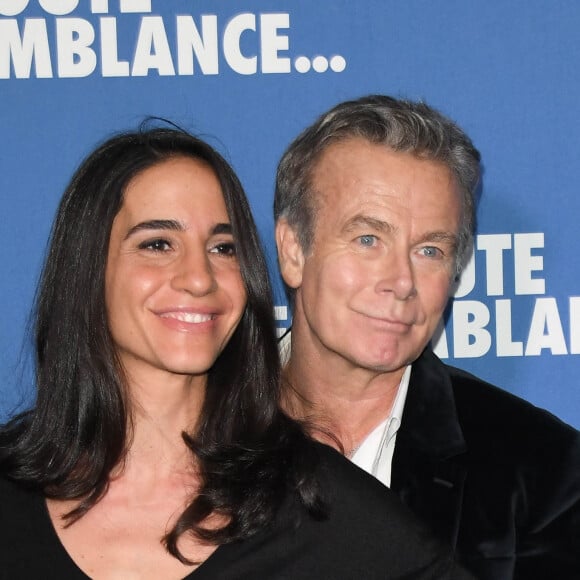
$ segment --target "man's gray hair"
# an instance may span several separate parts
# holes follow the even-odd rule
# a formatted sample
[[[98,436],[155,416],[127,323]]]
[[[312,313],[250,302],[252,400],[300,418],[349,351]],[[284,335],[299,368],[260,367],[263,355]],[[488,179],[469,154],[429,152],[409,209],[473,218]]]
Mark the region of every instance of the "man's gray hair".
[[[318,118],[315,123],[303,131],[290,145],[284,154],[278,166],[274,207],[274,216],[276,220],[284,218],[296,232],[303,251],[307,254],[313,242],[317,206],[312,189],[311,177],[315,166],[323,152],[332,144],[352,138],[362,138],[372,143],[384,145],[393,151],[411,153],[419,158],[440,162],[449,168],[457,181],[463,196],[463,213],[460,227],[454,274],[459,274],[470,253],[475,225],[476,190],[480,176],[480,154],[469,138],[455,123],[424,103],[398,99],[382,95],[371,95],[356,100],[343,102]]]

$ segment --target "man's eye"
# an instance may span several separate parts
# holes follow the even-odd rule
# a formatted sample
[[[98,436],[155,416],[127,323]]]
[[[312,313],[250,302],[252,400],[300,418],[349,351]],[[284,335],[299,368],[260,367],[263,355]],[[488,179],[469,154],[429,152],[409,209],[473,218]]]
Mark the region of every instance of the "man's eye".
[[[425,256],[429,258],[439,258],[443,256],[442,252],[439,248],[431,246],[426,246],[421,249],[421,253]]]
[[[213,253],[222,255],[227,256],[236,256],[237,255],[235,244],[232,242],[226,242],[217,244],[211,248],[210,252]]]
[[[377,239],[375,235],[363,235],[358,237],[359,242],[362,246],[371,247],[376,244]]]
[[[158,238],[159,239],[147,240],[139,244],[139,249],[150,250],[156,252],[163,252],[167,251],[171,249],[171,245],[168,241],[164,239]]]

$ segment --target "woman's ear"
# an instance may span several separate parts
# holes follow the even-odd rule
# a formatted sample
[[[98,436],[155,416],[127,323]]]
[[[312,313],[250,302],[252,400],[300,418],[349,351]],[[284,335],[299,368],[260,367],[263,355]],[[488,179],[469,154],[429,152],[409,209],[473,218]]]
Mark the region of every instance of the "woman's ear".
[[[298,289],[302,283],[302,275],[304,264],[304,256],[302,248],[295,231],[288,223],[285,219],[281,218],[276,223],[275,235],[276,239],[279,266],[282,277],[286,284],[291,288]]]

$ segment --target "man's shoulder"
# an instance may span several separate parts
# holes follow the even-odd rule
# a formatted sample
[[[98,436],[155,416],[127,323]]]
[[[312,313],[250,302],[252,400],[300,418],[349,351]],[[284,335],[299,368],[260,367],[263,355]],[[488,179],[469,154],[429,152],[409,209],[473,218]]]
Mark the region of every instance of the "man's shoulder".
[[[496,444],[506,451],[512,448],[514,452],[521,453],[522,449],[530,449],[530,453],[537,454],[540,448],[556,452],[570,449],[580,458],[580,432],[545,409],[540,408],[525,400],[464,370],[442,363],[449,377],[459,422],[468,443],[475,438],[481,438],[489,448]]]
[[[521,422],[529,422],[538,426],[554,427],[557,431],[561,429],[565,431],[574,432],[575,430],[548,411],[536,406],[530,402],[496,385],[490,383],[464,370],[449,365],[445,365],[450,378],[456,402],[463,409],[471,409],[474,413],[474,418],[478,417],[487,420],[486,414],[490,413],[499,419],[517,420]]]

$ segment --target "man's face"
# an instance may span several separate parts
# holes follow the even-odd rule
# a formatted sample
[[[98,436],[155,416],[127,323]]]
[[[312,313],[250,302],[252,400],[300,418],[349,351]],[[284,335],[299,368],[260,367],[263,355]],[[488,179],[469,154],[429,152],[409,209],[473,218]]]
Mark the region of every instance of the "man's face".
[[[312,183],[317,209],[314,226],[314,242],[308,253],[304,253],[295,241],[294,232],[283,222],[279,222],[277,234],[282,274],[286,282],[297,290],[293,326],[293,337],[314,360],[338,371],[345,365],[375,373],[398,372],[417,358],[434,333],[448,299],[453,271],[462,205],[461,193],[450,170],[441,164],[389,149],[356,137],[330,146],[322,155],[313,172]]]

